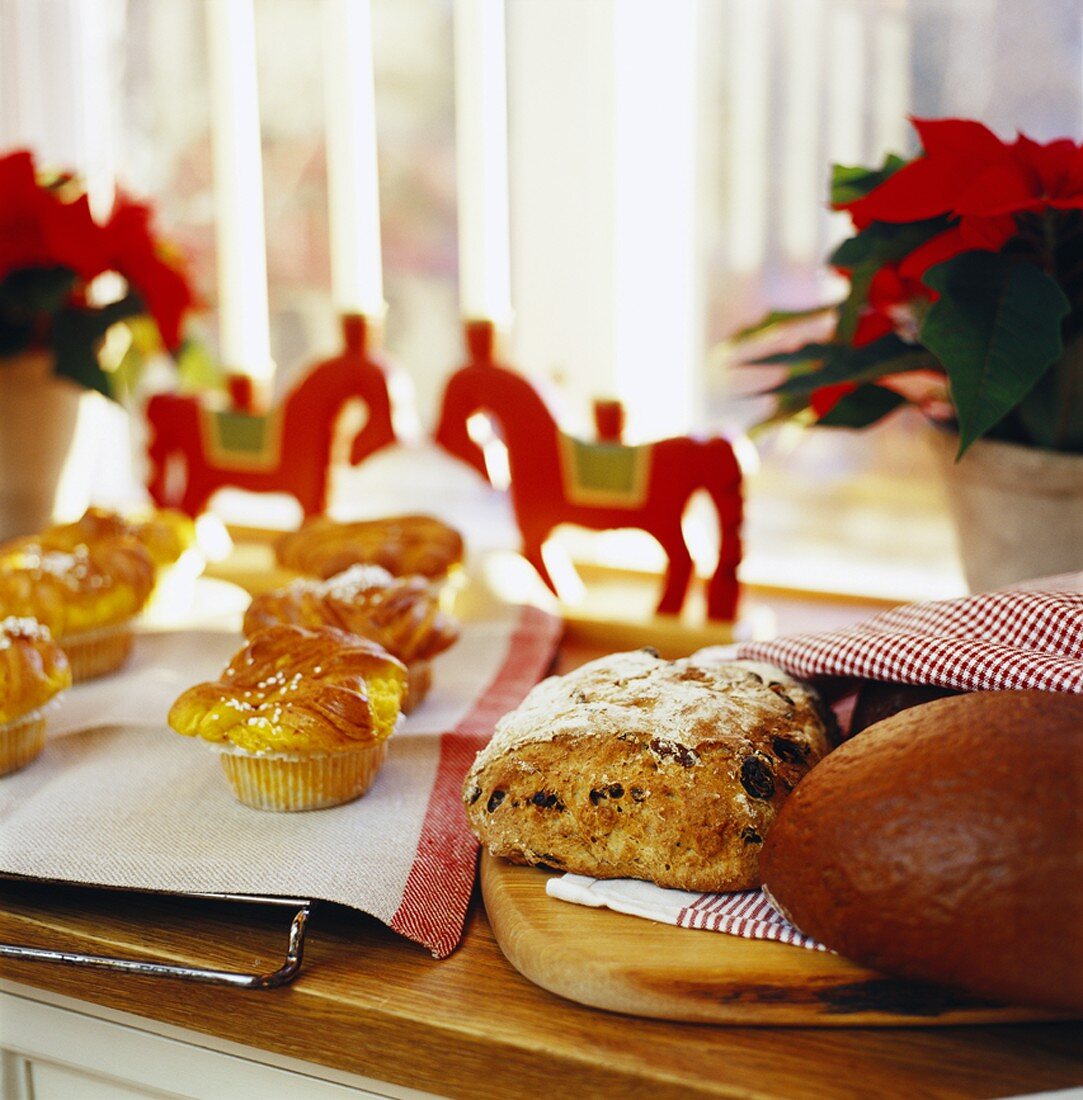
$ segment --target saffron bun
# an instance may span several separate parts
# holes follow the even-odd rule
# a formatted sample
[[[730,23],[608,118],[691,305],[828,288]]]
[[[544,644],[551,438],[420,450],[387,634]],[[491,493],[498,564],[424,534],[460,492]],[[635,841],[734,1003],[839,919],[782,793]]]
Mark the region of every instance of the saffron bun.
[[[403,664],[373,642],[329,627],[313,630],[282,624],[256,633],[228,664],[219,680],[195,685],[182,694],[169,710],[169,724],[179,733],[215,742],[228,742],[247,751],[334,751],[361,743],[379,742],[390,736],[397,721],[407,676]]]
[[[461,633],[455,620],[440,609],[439,599],[426,578],[419,576],[396,578],[380,566],[357,565],[327,580],[298,580],[281,589],[255,596],[246,613],[243,627],[246,638],[270,626],[286,623],[311,628],[329,626],[372,640],[407,665],[410,686],[403,708],[408,714],[421,702],[430,687],[432,659],[455,643]]]
[[[375,520],[341,523],[326,517],[317,517],[306,522],[298,531],[287,533],[277,541],[275,549],[279,564],[303,575],[328,579],[357,564],[379,565],[395,576],[419,575],[431,579],[442,578],[456,565],[462,561],[464,549],[462,537],[455,529],[438,519],[423,515],[406,515]]]
[[[42,709],[73,682],[66,654],[52,638],[48,629],[32,618],[10,616],[0,621],[0,776],[23,767],[41,753],[45,738],[45,719]]]
[[[76,682],[115,670],[126,658],[132,646],[131,620],[144,606],[154,586],[155,568],[146,548],[130,537],[78,543],[68,549],[63,541],[45,536],[10,541],[0,548],[0,606],[5,614],[31,617],[46,626],[68,654]]]
[[[91,545],[105,541],[127,538],[133,538],[145,548],[157,569],[175,564],[195,543],[195,526],[190,517],[174,509],[155,510],[144,516],[128,518],[110,510],[92,506],[77,520],[72,523],[51,527],[38,536],[38,541],[57,549],[72,549],[81,544]]]
[[[1083,814],[1079,735],[1083,727],[1083,696],[1033,691],[988,691],[944,698],[907,709],[875,724],[843,744],[801,781],[781,811],[760,858],[765,887],[782,912],[800,929],[852,960],[889,974],[947,985],[983,999],[1083,1012]]]
[[[40,708],[72,684],[67,658],[46,627],[31,618],[10,616],[0,621],[0,726]]]
[[[406,687],[406,670],[402,663],[372,642],[330,627],[313,630],[281,624],[256,633],[230,661],[219,680],[192,686],[176,700],[169,712],[169,724],[178,733],[204,740],[219,750],[222,766],[238,800],[257,809],[281,811],[320,809],[354,799],[369,789],[386,755],[386,744],[397,724]]]

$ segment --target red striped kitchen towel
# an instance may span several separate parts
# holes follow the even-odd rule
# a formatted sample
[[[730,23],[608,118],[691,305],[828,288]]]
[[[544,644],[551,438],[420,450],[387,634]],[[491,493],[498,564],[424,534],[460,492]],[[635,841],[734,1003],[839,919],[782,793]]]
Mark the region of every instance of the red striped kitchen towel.
[[[477,698],[468,714],[451,730],[441,736],[440,760],[416,851],[400,905],[389,923],[391,928],[428,947],[436,958],[447,957],[460,941],[476,873],[478,842],[468,828],[461,795],[464,779],[478,751],[488,742],[499,719],[518,705],[533,686],[545,675],[553,658],[561,629],[561,621],[535,608],[525,605],[509,643],[506,658],[486,690]]]
[[[772,906],[761,890],[716,894],[700,894],[659,887],[651,883],[628,879],[601,880],[571,873],[547,881],[547,894],[558,899],[597,908],[604,908],[682,927],[716,931],[754,939],[766,939],[815,950],[827,950],[823,945],[798,931]]]
[[[962,598],[911,604],[888,610],[852,627],[837,631],[803,634],[739,646],[738,657],[769,661],[802,678],[830,676],[943,687],[963,691],[1032,689],[1083,693],[1083,572],[1027,582],[1023,585]]]

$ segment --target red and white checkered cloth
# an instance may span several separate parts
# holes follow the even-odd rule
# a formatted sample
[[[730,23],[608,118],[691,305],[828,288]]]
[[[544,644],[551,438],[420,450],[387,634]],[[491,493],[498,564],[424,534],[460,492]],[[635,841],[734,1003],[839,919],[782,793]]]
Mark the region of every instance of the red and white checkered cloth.
[[[918,685],[931,685],[963,691],[1031,689],[1083,693],[1083,572],[1033,581],[1014,587],[962,598],[911,604],[890,610],[844,630],[790,636],[771,641],[743,644],[738,651],[739,657],[768,661],[801,678],[844,677]]]

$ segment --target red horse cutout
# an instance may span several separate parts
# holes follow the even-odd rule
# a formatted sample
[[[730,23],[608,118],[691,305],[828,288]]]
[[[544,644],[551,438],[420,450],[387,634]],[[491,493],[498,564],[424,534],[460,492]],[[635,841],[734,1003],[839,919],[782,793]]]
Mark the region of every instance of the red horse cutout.
[[[197,397],[158,393],[149,400],[146,413],[152,431],[147,450],[150,463],[148,490],[157,505],[175,507],[194,517],[203,512],[216,489],[229,486],[257,492],[282,492],[296,497],[306,517],[326,511],[332,458],[343,430],[339,416],[350,399],[360,399],[367,407],[368,420],[352,441],[348,460],[355,466],[380,448],[395,442],[387,380],[383,365],[367,351],[365,319],[355,316],[344,320],[346,351],[311,368],[277,407],[264,416],[237,410],[215,411],[204,406]]]
[[[570,523],[593,529],[638,528],[650,533],[667,552],[668,566],[658,612],[676,615],[681,610],[694,568],[681,527],[682,514],[692,493],[701,488],[708,492],[718,512],[721,531],[720,558],[707,586],[707,615],[710,620],[734,621],[739,591],[735,572],[741,556],[740,525],[742,516],[741,473],[732,448],[725,439],[672,438],[636,447],[613,442],[587,443],[562,433],[540,395],[527,379],[492,362],[475,360],[452,375],[445,391],[435,439],[445,449],[487,476],[483,451],[468,435],[467,420],[479,411],[496,419],[508,450],[512,504],[522,537],[524,554],[551,590],[557,592],[541,555],[542,545],[558,523]]]

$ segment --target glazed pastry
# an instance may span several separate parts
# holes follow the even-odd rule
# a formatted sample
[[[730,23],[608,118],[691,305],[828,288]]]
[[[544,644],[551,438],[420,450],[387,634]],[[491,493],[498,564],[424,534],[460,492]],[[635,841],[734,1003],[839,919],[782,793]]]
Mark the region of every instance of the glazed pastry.
[[[193,521],[183,513],[170,509],[157,510],[144,519],[128,519],[115,512],[91,506],[79,520],[72,523],[51,527],[32,539],[18,541],[34,541],[53,549],[73,550],[80,545],[93,545],[100,542],[126,538],[133,538],[146,548],[157,569],[176,563],[183,553],[195,544],[195,529]]]
[[[332,626],[372,640],[406,664],[409,675],[409,690],[402,709],[408,714],[422,701],[431,684],[431,659],[451,646],[460,637],[457,623],[439,609],[439,600],[424,577],[396,578],[379,566],[356,566],[326,581],[298,581],[282,589],[255,596],[244,618],[244,632],[247,637],[274,624],[287,623],[308,627]]]
[[[132,533],[146,548],[155,564],[159,568],[175,564],[183,555],[195,546],[196,536],[194,521],[185,514],[173,509],[159,509],[145,519],[132,521]]]
[[[328,627],[312,630],[281,624],[259,632],[234,656],[218,681],[197,684],[178,697],[169,714],[169,724],[180,734],[201,738],[219,748],[224,769],[239,800],[256,808],[274,810],[308,810],[339,804],[363,794],[371,784],[386,754],[387,741],[396,726],[406,688],[406,671],[402,663],[371,641]]]
[[[410,515],[383,519],[342,524],[323,516],[307,522],[299,531],[286,534],[276,543],[276,553],[280,564],[304,575],[327,579],[358,563],[380,565],[395,576],[420,575],[430,578],[440,578],[463,559],[463,542],[458,532],[434,517]]]
[[[5,775],[22,767],[39,755],[44,745],[45,735],[44,706],[73,683],[67,658],[46,627],[31,618],[10,616],[0,621],[0,775]]]
[[[131,619],[142,609],[154,584],[154,566],[147,551],[133,539],[125,537],[78,544],[69,550],[53,548],[45,540],[21,539],[0,546],[0,609],[5,615],[30,616],[47,626],[67,653],[76,683],[117,669],[127,657],[132,645]]]
[[[827,734],[814,691],[769,665],[737,662],[718,664],[696,656],[672,662],[661,660],[653,650],[611,655],[537,685],[518,708],[499,721],[490,744],[480,752],[465,781],[463,796],[471,828],[491,853],[520,863],[539,864],[593,877],[646,879],[662,886],[704,892],[744,890],[759,884],[758,858],[763,841],[790,790],[829,749]]]

